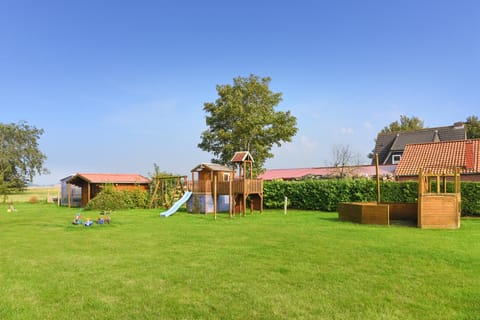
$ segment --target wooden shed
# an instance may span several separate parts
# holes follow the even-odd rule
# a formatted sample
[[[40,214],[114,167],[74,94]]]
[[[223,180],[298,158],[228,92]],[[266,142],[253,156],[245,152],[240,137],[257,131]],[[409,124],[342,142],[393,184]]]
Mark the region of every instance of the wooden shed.
[[[74,185],[81,188],[81,206],[85,207],[91,199],[92,199],[101,191],[102,187],[108,184],[113,186],[117,189],[134,189],[138,188],[148,190],[150,181],[149,179],[139,174],[118,174],[96,173],[78,173],[66,181],[70,185]],[[70,207],[70,200],[69,202],[68,201]]]

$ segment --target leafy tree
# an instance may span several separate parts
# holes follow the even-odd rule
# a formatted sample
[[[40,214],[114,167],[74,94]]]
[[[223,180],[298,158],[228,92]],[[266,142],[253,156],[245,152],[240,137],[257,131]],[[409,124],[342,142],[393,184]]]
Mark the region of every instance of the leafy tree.
[[[261,78],[251,74],[249,78],[239,77],[233,79],[233,85],[217,85],[217,90],[219,97],[214,103],[208,102],[204,104],[204,109],[207,114],[206,123],[209,128],[201,134],[201,141],[197,146],[205,151],[212,152],[215,157],[211,162],[223,164],[228,164],[236,151],[250,151],[255,161],[254,166],[255,173],[261,171],[266,160],[274,156],[271,152],[273,145],[281,146],[282,142],[290,142],[292,137],[297,133],[296,118],[289,112],[275,111],[275,107],[282,101],[282,94],[273,92],[269,89],[270,77]]]
[[[471,139],[480,138],[480,122],[478,117],[474,115],[467,117],[466,121],[467,137],[469,139]]]
[[[411,131],[425,128],[424,127],[424,122],[417,117],[413,116],[411,118],[405,115],[400,115],[400,121],[397,120],[384,127],[378,134],[387,133],[391,133],[401,131]],[[374,149],[372,152],[368,154],[368,158],[373,159],[375,155],[374,154]],[[374,139],[376,145],[376,138],[375,140]]]
[[[13,189],[23,190],[35,175],[48,173],[48,170],[43,166],[46,156],[39,150],[38,141],[43,133],[43,129],[39,129],[24,122],[16,124],[0,124],[0,191],[4,196],[5,201],[7,193]]]
[[[413,115],[410,119],[409,117],[405,115],[401,115],[400,117],[400,121],[396,121],[392,122],[389,126],[384,127],[380,132],[381,133],[388,133],[400,131],[411,131],[421,129],[425,128],[424,127],[424,122],[418,118],[414,116]]]

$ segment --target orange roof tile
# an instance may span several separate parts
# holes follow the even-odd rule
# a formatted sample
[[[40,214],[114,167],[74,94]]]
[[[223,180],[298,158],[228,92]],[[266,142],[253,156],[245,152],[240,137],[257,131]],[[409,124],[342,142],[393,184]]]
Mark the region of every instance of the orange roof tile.
[[[471,140],[448,141],[442,142],[414,144],[407,145],[395,172],[396,176],[416,176],[421,168],[430,170],[433,173],[451,172],[454,168],[460,168],[462,173],[480,173],[480,139],[473,139]]]
[[[69,180],[74,182],[74,180],[81,179],[91,183],[115,183],[136,184],[146,184],[150,182],[149,179],[139,174],[117,174],[95,173],[78,173]]]

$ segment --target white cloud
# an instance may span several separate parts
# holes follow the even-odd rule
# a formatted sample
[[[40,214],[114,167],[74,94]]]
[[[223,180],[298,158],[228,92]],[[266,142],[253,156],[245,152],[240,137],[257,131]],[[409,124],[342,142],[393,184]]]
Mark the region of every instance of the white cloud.
[[[313,151],[318,148],[317,147],[318,145],[316,141],[312,140],[306,136],[301,136],[301,145],[303,150],[308,151]]]
[[[354,133],[354,132],[353,128],[347,127],[349,128],[345,128],[343,126],[340,130],[341,134],[348,135],[350,135]]]
[[[366,130],[370,131],[374,130],[374,128],[372,124],[373,123],[366,121],[368,122],[364,122],[363,126]]]

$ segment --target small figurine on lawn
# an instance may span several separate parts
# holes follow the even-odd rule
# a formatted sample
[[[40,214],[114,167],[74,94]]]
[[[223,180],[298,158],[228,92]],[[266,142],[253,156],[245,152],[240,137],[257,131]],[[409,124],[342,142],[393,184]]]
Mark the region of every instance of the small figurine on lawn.
[[[72,224],[77,225],[82,224],[81,215],[79,214],[77,214],[72,222]]]
[[[13,204],[13,202],[11,202],[10,201],[9,206],[7,210],[7,212],[15,212],[16,210]]]
[[[84,224],[85,227],[89,227],[92,226],[93,222],[90,218],[87,218],[87,220]]]

